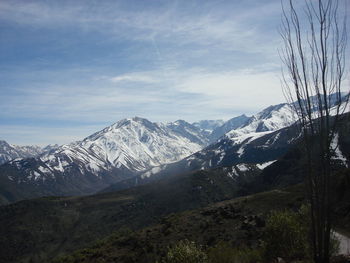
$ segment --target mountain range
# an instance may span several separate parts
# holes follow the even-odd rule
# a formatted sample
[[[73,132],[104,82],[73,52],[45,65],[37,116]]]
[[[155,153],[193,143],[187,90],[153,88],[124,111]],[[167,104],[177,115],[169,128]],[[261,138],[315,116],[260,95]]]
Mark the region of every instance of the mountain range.
[[[183,120],[167,123],[155,123],[143,118],[137,117],[122,120],[80,141],[65,145],[52,147],[46,150],[37,148],[35,154],[9,161],[0,166],[0,203],[7,203],[34,197],[54,195],[84,195],[98,192],[129,188],[139,184],[143,184],[161,177],[187,172],[210,169],[220,167],[230,167],[231,177],[246,171],[261,170],[283,156],[292,146],[299,136],[298,130],[293,125],[298,117],[289,104],[284,103],[269,107],[250,117],[243,115],[231,119],[225,122],[219,120],[203,121],[191,124]],[[7,146],[2,149],[6,149],[11,154],[16,147]],[[22,157],[14,154],[5,160]]]

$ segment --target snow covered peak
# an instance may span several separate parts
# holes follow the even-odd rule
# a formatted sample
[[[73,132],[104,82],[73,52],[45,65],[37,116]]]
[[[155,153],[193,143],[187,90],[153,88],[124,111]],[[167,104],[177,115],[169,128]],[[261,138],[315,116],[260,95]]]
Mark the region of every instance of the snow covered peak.
[[[271,105],[255,115],[256,118],[259,119],[266,119],[271,118],[274,112],[278,112],[279,111],[283,108],[288,107],[286,108],[290,108],[287,103],[280,103],[282,104],[275,105]]]
[[[141,125],[142,126],[146,126],[151,127],[157,124],[155,124],[144,118],[139,117],[135,116],[136,117],[123,119],[108,127],[105,129],[110,128],[119,128],[123,126],[132,126],[137,127]]]
[[[250,118],[248,122],[244,125],[238,129],[232,130],[225,135],[230,138],[235,138],[235,137],[250,133],[273,131],[289,126],[296,122],[297,118],[297,115],[294,110],[289,104],[284,103],[279,105],[270,106]]]

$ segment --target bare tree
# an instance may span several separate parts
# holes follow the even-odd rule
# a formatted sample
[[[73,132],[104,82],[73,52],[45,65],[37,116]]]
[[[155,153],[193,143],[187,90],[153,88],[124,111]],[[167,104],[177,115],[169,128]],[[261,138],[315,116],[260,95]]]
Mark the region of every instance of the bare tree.
[[[280,32],[284,42],[280,55],[284,65],[283,74],[283,91],[289,102],[291,102],[299,116],[299,122],[304,141],[304,149],[307,171],[307,193],[310,204],[311,228],[311,243],[314,261],[318,263],[329,263],[330,234],[332,226],[331,211],[332,206],[331,201],[332,194],[330,185],[332,173],[331,169],[332,143],[336,135],[336,127],[342,114],[346,107],[349,96],[343,95],[345,90],[342,86],[345,70],[346,44],[347,40],[346,19],[346,12],[338,0],[303,0],[303,7],[297,6],[302,1],[282,0],[282,23]]]

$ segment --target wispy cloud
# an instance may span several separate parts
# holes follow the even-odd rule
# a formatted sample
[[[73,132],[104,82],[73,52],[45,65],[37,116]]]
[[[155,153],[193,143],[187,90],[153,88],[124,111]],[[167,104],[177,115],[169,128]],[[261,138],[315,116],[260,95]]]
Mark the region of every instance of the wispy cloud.
[[[2,1],[0,5],[0,14],[3,20],[12,21],[20,25],[47,28],[58,28],[65,27],[78,28],[84,32],[95,31],[109,34],[109,38],[122,38],[137,41],[151,41],[155,39],[162,42],[172,42],[176,41],[176,45],[181,46],[189,44],[213,45],[231,50],[247,50],[248,46],[252,52],[268,47],[268,43],[264,45],[253,45],[267,33],[259,31],[258,24],[253,22],[268,16],[272,17],[280,12],[279,5],[274,1],[263,3],[257,3],[253,7],[226,2],[222,6],[214,4],[210,1],[203,1],[200,6],[195,1],[181,2],[175,1],[152,9],[139,3],[139,8],[135,5],[126,6],[124,2],[101,2],[93,4],[82,1],[67,2],[63,1],[59,3],[39,1],[35,2],[29,1]]]
[[[277,30],[280,12],[280,0],[262,1],[258,0],[244,1],[234,0],[212,1],[181,0],[169,1],[123,1],[68,1],[14,0],[0,2],[1,37],[0,42],[0,138],[10,138],[12,143],[39,142],[66,143],[78,136],[86,136],[94,129],[114,122],[122,118],[138,115],[154,121],[170,121],[182,118],[191,121],[202,119],[229,118],[242,113],[253,114],[268,105],[284,101],[279,85],[280,63],[277,52],[281,40]],[[28,136],[24,136],[27,126]]]
[[[130,74],[126,74],[117,76],[110,78],[111,81],[115,83],[122,82],[140,82],[149,83],[153,83],[158,81],[155,77],[150,75],[151,74],[143,73],[132,73]]]

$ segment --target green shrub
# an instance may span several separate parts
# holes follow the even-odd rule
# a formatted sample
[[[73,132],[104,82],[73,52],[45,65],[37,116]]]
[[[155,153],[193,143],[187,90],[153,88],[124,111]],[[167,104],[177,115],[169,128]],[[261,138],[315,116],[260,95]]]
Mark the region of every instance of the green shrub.
[[[261,252],[258,250],[251,249],[246,247],[238,248],[232,248],[228,243],[224,242],[221,242],[214,247],[208,249],[208,259],[210,263],[251,263],[260,262],[262,261]]]
[[[265,255],[267,260],[271,260],[280,257],[286,260],[300,259],[304,259],[308,257],[309,253],[308,244],[308,228],[302,220],[299,214],[289,211],[284,211],[280,212],[272,212],[270,216],[268,217],[264,234],[264,243]]]
[[[271,260],[280,257],[286,260],[299,259],[311,259],[312,253],[310,229],[311,225],[310,220],[310,207],[307,205],[303,205],[297,213],[291,211],[273,212],[268,218],[264,236],[264,247],[266,259]],[[339,242],[333,234],[331,234],[330,241],[330,257],[337,255],[339,248]]]
[[[208,262],[206,253],[202,250],[202,248],[193,242],[187,240],[183,240],[173,247],[169,249],[165,259],[161,262],[166,263],[206,263]]]

